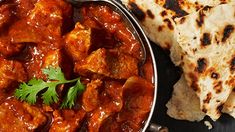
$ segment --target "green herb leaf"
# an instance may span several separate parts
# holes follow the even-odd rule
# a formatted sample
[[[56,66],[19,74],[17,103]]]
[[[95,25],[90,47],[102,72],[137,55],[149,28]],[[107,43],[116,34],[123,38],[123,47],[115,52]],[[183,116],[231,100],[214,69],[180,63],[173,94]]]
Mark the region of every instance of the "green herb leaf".
[[[48,88],[46,92],[42,94],[43,103],[47,105],[49,105],[55,102],[56,104],[59,100],[58,95],[56,91],[56,85],[58,84],[54,83],[55,84],[51,83],[51,86],[48,86]]]
[[[19,89],[16,89],[15,94],[16,97],[22,101],[25,101],[31,104],[35,104],[36,103],[37,95],[40,91],[41,91],[46,87],[46,83],[42,80],[40,79],[38,80],[34,78],[35,79],[30,80],[28,84],[24,83],[20,84]]]
[[[67,108],[71,108],[74,106],[78,93],[83,91],[85,87],[84,86],[80,81],[80,78],[75,79],[71,80],[66,80],[62,71],[60,67],[55,68],[51,67],[47,68],[49,69],[44,69],[42,70],[44,74],[46,74],[48,78],[48,80],[46,83],[44,80],[40,79],[36,79],[34,78],[30,80],[27,84],[25,83],[20,84],[19,88],[17,89],[16,90],[14,96],[18,99],[22,101],[25,101],[31,104],[35,104],[36,103],[39,92],[44,91],[45,91],[41,96],[42,99],[44,104],[49,105],[53,103],[57,103],[59,100],[58,93],[57,95],[56,88],[57,86],[63,84],[77,82],[76,85],[71,87],[68,92],[61,107],[64,108],[69,107]]]
[[[76,101],[78,94],[83,92],[85,88],[85,86],[81,83],[80,79],[75,83],[77,84],[73,86],[69,89],[67,94],[65,98],[62,103],[61,108],[72,108],[75,104],[74,102]]]
[[[60,67],[55,68],[51,67],[50,67],[46,69],[44,69],[42,70],[44,74],[46,74],[47,75],[49,80],[55,80],[62,81],[66,81],[66,80],[62,71]]]

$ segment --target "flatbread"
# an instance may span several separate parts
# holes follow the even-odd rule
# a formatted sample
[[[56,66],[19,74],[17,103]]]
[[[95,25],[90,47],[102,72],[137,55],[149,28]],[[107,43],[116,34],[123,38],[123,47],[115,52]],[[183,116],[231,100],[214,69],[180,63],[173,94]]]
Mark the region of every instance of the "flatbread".
[[[222,3],[233,2],[235,2],[235,0],[121,0],[135,15],[140,21],[148,37],[154,42],[164,49],[170,50],[175,40],[174,39],[174,34],[175,24],[173,20],[178,17],[184,16],[190,13],[194,12],[207,5],[212,6],[218,5]]]
[[[200,109],[204,112],[214,120],[217,120],[220,116],[222,107],[228,98],[232,90],[235,86],[235,82],[233,81],[235,77],[235,30],[234,32],[235,24],[235,15],[234,17],[235,9],[235,4],[223,4],[212,8],[207,6],[197,12],[191,14],[187,16],[181,18],[175,19],[176,23],[175,37],[180,48],[178,50],[178,54],[180,54],[181,64],[185,77],[189,86],[195,90],[200,100]]]
[[[166,105],[167,109],[168,107],[167,113],[169,116],[175,119],[181,120],[196,121],[200,121],[205,117],[205,113],[200,110],[200,104],[199,99],[195,92],[194,93],[193,89],[189,88],[185,79],[183,75],[182,75],[180,79],[174,86],[174,90],[171,98]]]
[[[169,116],[175,119],[181,120],[194,121],[202,121],[206,114],[200,110],[200,101],[198,97],[194,91],[188,86],[186,81],[183,75],[182,75],[180,79],[174,86],[174,90],[171,98],[166,105],[167,109],[168,107],[167,113]],[[235,91],[233,91],[230,95],[226,102],[223,106],[223,108],[222,112],[231,115],[234,119],[235,117]]]

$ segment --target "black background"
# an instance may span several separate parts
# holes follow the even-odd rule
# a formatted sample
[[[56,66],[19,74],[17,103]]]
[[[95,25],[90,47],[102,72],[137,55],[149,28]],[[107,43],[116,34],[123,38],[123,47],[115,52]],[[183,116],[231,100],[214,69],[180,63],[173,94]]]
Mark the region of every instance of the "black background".
[[[165,51],[164,51],[159,47],[152,43],[152,47],[154,52],[157,65],[158,73],[158,92],[155,109],[151,122],[159,124],[168,127],[169,131],[172,132],[235,132],[235,119],[225,114],[218,120],[215,122],[211,121],[207,116],[203,121],[199,122],[192,122],[176,120],[172,118],[171,118],[167,115],[166,114],[167,109],[165,105],[171,97],[173,89],[173,85],[179,80],[181,72],[180,69],[174,66],[169,57],[169,52]],[[210,121],[213,126],[213,129],[209,130],[208,129],[204,124],[204,120],[206,120]]]

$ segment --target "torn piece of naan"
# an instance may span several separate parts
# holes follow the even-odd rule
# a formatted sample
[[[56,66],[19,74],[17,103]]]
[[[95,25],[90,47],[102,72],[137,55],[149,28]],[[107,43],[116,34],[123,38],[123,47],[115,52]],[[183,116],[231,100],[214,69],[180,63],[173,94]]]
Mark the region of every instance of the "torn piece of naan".
[[[175,119],[181,120],[194,121],[201,121],[205,117],[205,113],[201,111],[200,106],[200,101],[198,97],[194,91],[188,86],[186,81],[184,77],[184,75],[182,75],[180,79],[174,86],[174,88],[173,93],[171,98],[166,105],[167,109],[168,107],[167,113],[169,116]],[[235,91],[233,91],[230,95],[226,102],[223,106],[223,108],[222,112],[231,115],[234,119],[235,117]]]
[[[175,119],[181,120],[196,121],[200,121],[205,117],[205,113],[200,110],[200,104],[199,99],[195,92],[194,93],[193,89],[189,88],[185,79],[183,75],[182,75],[180,79],[174,86],[172,97],[165,106],[168,108],[167,113],[169,116]]]
[[[210,5],[208,6],[213,6],[218,5],[222,3],[233,2],[235,2],[235,0],[121,0],[123,4],[125,4],[135,15],[140,21],[147,35],[150,39],[161,47],[169,50],[172,46],[175,40],[174,38],[174,34],[175,24],[173,20],[178,17],[184,16],[196,11],[205,6]]]
[[[176,32],[175,36],[178,44],[178,54],[180,54],[181,64],[187,83],[190,87],[194,89],[200,100],[200,109],[204,112],[214,120],[216,120],[220,117],[223,104],[225,103],[235,85],[234,79],[235,77],[235,18],[234,14],[235,12],[235,4],[223,4],[212,8],[212,7],[207,6],[199,10],[199,11],[178,19],[176,19]]]

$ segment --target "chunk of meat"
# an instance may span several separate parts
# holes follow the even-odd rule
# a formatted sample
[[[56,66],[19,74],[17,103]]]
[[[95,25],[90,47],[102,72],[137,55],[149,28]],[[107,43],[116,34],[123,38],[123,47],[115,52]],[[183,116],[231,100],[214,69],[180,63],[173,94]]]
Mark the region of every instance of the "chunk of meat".
[[[95,109],[99,104],[99,91],[98,91],[101,85],[102,85],[102,81],[98,79],[97,80],[93,80],[89,83],[87,85],[86,89],[83,94],[82,97],[82,105],[85,111],[88,112],[89,112]]]
[[[117,120],[120,126],[123,131],[138,131],[141,127],[142,123],[145,119],[147,117],[152,105],[154,89],[153,90],[153,85],[149,82],[139,77],[130,77],[126,82],[123,87],[124,89],[123,93],[124,105],[120,113],[118,113]]]
[[[113,34],[113,39],[115,39],[120,42],[119,50],[124,53],[129,54],[135,57],[136,58],[140,59],[141,55],[141,49],[139,41],[138,41],[127,27],[127,26],[123,21],[119,14],[114,11],[108,7],[106,6],[101,6],[91,5],[91,6],[83,8],[82,13],[84,17],[84,22],[85,24],[89,24],[92,26],[96,26],[97,24],[92,23],[88,23],[85,21],[91,22],[92,19],[97,21],[96,22],[103,28],[106,29],[109,33]]]
[[[33,46],[33,47],[29,47],[29,53],[28,53],[30,57],[29,58],[25,64],[29,78],[35,78],[33,77],[44,79],[46,79],[46,76],[42,73],[42,69],[44,68],[48,68],[50,66],[60,66],[62,61],[62,55],[60,50],[58,49],[59,50],[44,49],[49,47]]]
[[[23,19],[18,21],[12,25],[11,26],[9,29],[9,37],[11,38],[11,42],[14,43],[28,43],[26,42],[38,43],[43,42],[41,41],[46,40],[46,38],[43,34],[42,31],[37,28],[36,28],[33,26],[28,24],[26,19]]]
[[[117,52],[118,51],[109,51],[103,48],[96,51],[95,51],[88,56],[83,63],[79,63],[81,62],[75,64],[75,72],[77,72],[85,76],[89,75],[91,73],[99,74],[104,76],[113,78],[118,79],[126,79],[130,77],[131,76],[138,75],[138,60],[133,57],[132,56]]]
[[[113,81],[106,81],[105,84],[105,90],[103,94],[103,96],[107,96],[110,99],[106,99],[109,100],[114,104],[115,110],[116,111],[120,111],[122,109],[123,105],[123,84],[119,82]],[[101,100],[105,100],[103,99],[105,98],[101,97]],[[105,105],[105,101],[101,101],[104,102]],[[110,108],[112,106],[111,104]]]
[[[1,120],[0,127],[0,131],[11,131],[9,132],[20,131],[18,130],[25,132],[29,131],[33,131],[40,126],[45,124],[47,120],[46,116],[42,113],[40,109],[36,107],[23,102],[20,102],[12,98],[13,99],[8,99],[3,103],[0,106],[0,122]]]
[[[0,58],[0,74],[1,72],[0,77],[0,89],[7,88],[13,83],[16,82],[23,82],[27,81],[27,75],[22,64],[20,62],[11,60],[7,60],[2,58]]]
[[[90,48],[91,44],[90,39],[91,41],[91,29],[88,28],[88,29],[83,26],[79,23],[78,22],[75,26],[75,29],[68,34],[65,38],[66,44],[65,43],[66,50],[70,56],[71,56],[74,61],[80,61],[84,59],[88,54],[88,52]]]
[[[61,35],[62,35],[62,28],[64,20],[66,17],[71,16],[71,6],[62,0],[55,0],[51,1],[45,0],[39,0],[35,5],[35,6],[29,14],[25,19],[23,19],[12,26],[11,26],[10,30],[10,34],[12,42],[17,43],[28,42],[39,43],[59,43]]]
[[[34,4],[39,0],[13,0],[13,4],[17,5],[16,6],[16,16],[19,18],[24,18],[28,16],[30,12],[34,7]]]
[[[100,74],[107,76],[110,76],[109,68],[107,63],[106,60],[106,52],[108,52],[104,49],[98,49],[98,50],[92,53],[88,56],[82,64],[80,62],[76,63],[75,64],[75,72],[77,72],[85,76],[89,75],[88,73],[90,72]]]
[[[12,14],[12,9],[10,5],[6,4],[5,5],[1,5],[0,8],[0,28],[1,28],[10,21]]]
[[[22,51],[24,47],[24,44],[12,43],[11,42],[10,38],[8,37],[0,37],[0,54],[4,56],[2,57],[10,57],[14,55],[16,55],[20,53],[20,51]]]
[[[29,15],[29,20],[27,21],[31,24],[30,25],[38,26],[42,28],[47,28],[49,31],[50,32],[57,35],[61,35],[61,30],[63,19],[63,10],[62,6],[69,6],[62,0],[55,0],[51,1],[45,0],[39,0],[35,5],[35,7],[31,12]]]
[[[62,59],[61,51],[58,49],[56,50],[52,50],[48,51],[44,58],[43,57],[43,61],[42,68],[47,68],[51,66],[54,67],[59,67],[61,63]]]
[[[57,110],[53,112],[54,120],[49,131],[52,132],[73,132],[77,130],[81,125],[81,123],[83,119],[85,116],[86,112],[82,109],[76,112],[72,110],[62,110],[61,114],[60,111]]]
[[[95,109],[91,114],[91,116],[88,120],[88,130],[92,132],[98,132],[101,126],[105,121],[105,120],[113,115],[118,112],[121,111],[123,104],[122,98],[123,94],[123,89],[121,84],[116,82],[112,82],[112,81],[110,82],[106,82],[105,86],[105,90],[103,94],[102,95],[101,100],[103,101],[99,108]]]
[[[96,50],[100,48],[102,48],[111,49],[116,47],[120,44],[116,41],[114,34],[109,32],[93,19],[86,16],[84,16],[85,21],[82,22],[82,26],[83,25],[86,27],[91,28],[91,47],[89,52],[95,51]],[[83,7],[82,12],[85,11]]]

